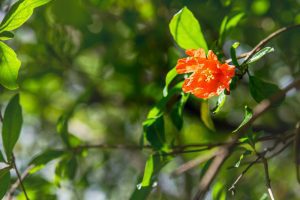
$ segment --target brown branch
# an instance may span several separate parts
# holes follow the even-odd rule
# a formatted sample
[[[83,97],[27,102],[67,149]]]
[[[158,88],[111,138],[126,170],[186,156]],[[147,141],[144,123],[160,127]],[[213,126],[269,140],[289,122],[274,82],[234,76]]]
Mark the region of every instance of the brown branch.
[[[286,27],[282,27],[284,28],[279,29],[268,36],[264,39],[259,42],[248,54],[245,58],[245,59],[243,63],[245,63],[258,51],[264,46],[271,40],[277,36],[283,33],[284,32],[288,31],[295,28],[299,28],[300,26],[300,24],[295,24],[297,25],[293,25]]]
[[[173,176],[177,176],[193,168],[210,159],[216,156],[216,151],[213,152],[209,154],[207,154],[201,155],[192,160],[189,161],[185,163],[180,166],[173,172],[172,173]]]
[[[245,61],[244,59],[243,64],[247,62],[252,56],[268,43],[268,42],[282,33],[290,30],[295,28],[299,28],[300,26],[300,24],[295,24],[297,25],[293,25],[279,29],[268,36],[262,40],[250,51],[242,54],[238,56],[237,55],[237,59],[245,58]],[[233,60],[232,59],[228,59],[224,62],[229,63]]]
[[[284,97],[287,92],[295,87],[300,87],[300,79],[295,81],[269,99],[264,100],[255,107],[252,118],[239,129],[232,138],[229,139],[229,143],[219,148],[219,152],[212,162],[207,171],[201,180],[198,187],[198,190],[194,198],[195,200],[202,199],[203,199],[211,184],[218,172],[220,168],[227,158],[234,147],[239,138],[248,130],[254,121],[268,110],[271,106],[273,104],[277,101],[283,97]]]

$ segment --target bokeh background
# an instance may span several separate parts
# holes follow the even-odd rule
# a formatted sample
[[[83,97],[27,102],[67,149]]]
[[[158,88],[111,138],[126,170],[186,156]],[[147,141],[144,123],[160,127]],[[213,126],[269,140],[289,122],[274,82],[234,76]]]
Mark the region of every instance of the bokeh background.
[[[19,78],[20,92],[24,118],[24,124],[20,138],[15,151],[18,166],[23,171],[34,156],[49,148],[62,148],[63,144],[56,130],[56,125],[58,118],[76,105],[74,113],[69,122],[69,132],[80,139],[82,143],[95,144],[121,144],[138,145],[142,134],[142,123],[146,118],[147,113],[161,97],[166,73],[176,65],[177,59],[184,56],[184,51],[175,44],[169,31],[168,25],[173,15],[184,6],[188,7],[199,21],[210,48],[218,38],[219,28],[224,17],[243,11],[245,16],[236,28],[231,31],[225,41],[223,48],[224,54],[228,56],[231,44],[238,40],[241,44],[237,54],[249,51],[262,39],[272,32],[284,26],[300,23],[300,0],[275,1],[269,0],[209,0],[205,1],[189,0],[81,0],[53,0],[50,4],[37,9],[29,21],[15,32],[15,38],[8,42],[15,50],[22,62]],[[54,184],[54,168],[58,161],[52,161],[41,171],[25,179],[24,183],[32,199],[84,199],[89,200],[116,199],[128,199],[136,187],[143,170],[149,151],[145,150],[115,149],[91,149],[78,156],[78,168],[72,180],[62,180],[59,187]],[[217,129],[215,133],[208,130],[201,121],[199,111],[199,100],[192,98],[188,101],[184,113],[184,125],[182,131],[178,132],[171,123],[169,117],[165,117],[168,138],[175,139],[179,144],[220,141],[242,121],[245,105],[252,107],[256,105],[255,101],[250,97],[246,77],[231,94],[221,112],[213,117]],[[283,34],[267,45],[275,48],[275,52],[270,54],[260,61],[250,66],[250,72],[266,80],[277,84],[282,88],[299,76],[300,68],[299,62],[300,48],[299,29]],[[164,168],[159,177],[158,183],[148,199],[191,199],[200,177],[201,167],[192,170],[178,177],[172,177],[171,172],[184,162],[199,154],[195,153],[178,156]],[[271,110],[255,123],[254,131],[265,130],[264,135],[281,134],[294,127],[300,116],[300,94],[291,90],[282,106]],[[292,148],[289,148],[269,163],[273,190],[278,199],[300,199],[300,186],[296,180]],[[259,199],[266,194],[263,166],[256,164],[238,184],[235,199]],[[238,159],[241,153],[237,151],[226,163],[215,183],[215,187],[219,186],[228,188],[244,167],[229,169]],[[0,87],[0,101],[3,108],[14,93]],[[0,3],[2,17],[13,1],[3,0]],[[24,199],[23,194],[19,191],[18,199]],[[263,149],[269,143],[265,143],[257,147]],[[211,192],[206,199],[212,199]],[[233,199],[229,193],[229,199]]]

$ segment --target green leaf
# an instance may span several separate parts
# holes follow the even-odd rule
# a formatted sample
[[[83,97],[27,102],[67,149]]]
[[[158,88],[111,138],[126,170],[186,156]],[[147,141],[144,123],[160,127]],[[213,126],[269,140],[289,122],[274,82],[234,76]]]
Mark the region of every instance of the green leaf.
[[[65,154],[65,155],[57,164],[55,170],[55,174],[54,183],[59,186],[61,181],[65,179],[73,180],[74,179],[78,168],[78,164],[77,160],[75,156],[71,154]]]
[[[190,10],[186,7],[184,7],[184,8],[174,15],[169,25],[170,31],[174,39],[177,43],[178,45],[184,49],[195,49],[202,48],[207,52],[208,48],[203,34],[199,23]]]
[[[268,194],[266,193],[264,193],[260,198],[259,200],[268,200],[269,198]]]
[[[261,102],[262,100],[270,98],[270,97],[279,92],[280,92],[280,88],[276,85],[268,82],[266,82],[254,76],[249,76],[249,83],[250,91],[251,95],[256,102]],[[285,99],[283,98],[274,104],[277,105],[278,105]]]
[[[161,115],[156,118],[148,119],[143,123],[143,126],[144,134],[147,140],[155,150],[162,150],[167,148],[166,143],[165,135],[164,122],[163,115]]]
[[[44,152],[32,159],[32,161],[28,164],[30,165],[34,165],[34,166],[30,171],[31,174],[36,172],[44,167],[47,163],[64,155],[64,151],[56,150],[52,150],[51,149],[44,151]]]
[[[139,200],[144,199],[148,196],[152,189],[154,184],[157,180],[158,175],[161,169],[171,160],[171,156],[163,156],[158,154],[154,154],[149,157],[147,161],[145,166],[144,175],[142,181],[137,187],[133,193],[130,199],[131,200]]]
[[[58,120],[56,127],[58,133],[61,137],[64,143],[68,147],[70,147],[69,136],[68,127],[68,123],[69,119],[71,116],[71,114],[69,113],[62,115]]]
[[[165,86],[163,90],[163,96],[166,97],[167,97],[168,93],[168,88],[173,79],[177,76],[177,74],[176,67],[173,68],[167,73],[165,81]]]
[[[41,6],[51,1],[52,0],[19,0],[13,5],[7,14],[2,21],[0,25],[0,32],[6,31],[10,31],[18,28],[19,27],[29,19],[32,14],[34,9],[37,7]]]
[[[6,108],[4,115],[2,131],[2,136],[3,144],[7,157],[8,160],[11,160],[11,156],[15,145],[17,141],[19,138],[23,121],[22,114],[22,109],[19,103],[19,95],[17,94],[11,99]]]
[[[221,46],[224,42],[225,38],[227,34],[230,30],[231,29],[237,26],[237,25],[240,21],[245,15],[244,13],[237,13],[237,14],[230,18],[230,20],[228,16],[225,16],[223,20],[222,21],[220,28],[219,35],[219,43]]]
[[[256,53],[251,57],[252,58],[248,60],[247,63],[248,64],[255,62],[260,59],[267,54],[273,52],[274,50],[274,48],[270,47],[266,47],[262,49]]]
[[[3,31],[5,32],[1,32],[0,35],[0,40],[3,40],[1,41],[5,40],[9,40],[13,38],[14,36],[14,34],[12,32],[8,31]]]
[[[8,190],[10,185],[10,171],[11,167],[7,167],[0,169],[0,186],[1,184],[0,189],[0,199],[2,199],[4,197]]]
[[[223,183],[219,181],[220,182],[216,182],[213,186],[212,191],[212,199],[215,200],[226,200],[226,191]]]
[[[239,65],[236,55],[236,49],[240,44],[239,42],[235,42],[231,47],[230,52],[233,65],[235,65],[238,69],[240,65]]]
[[[226,101],[227,96],[223,91],[218,97],[217,105],[214,107],[212,111],[213,111],[213,114],[215,114],[219,113],[222,108],[224,105]]]
[[[17,89],[18,87],[17,81],[18,73],[21,63],[17,57],[17,56],[13,50],[5,44],[2,42],[0,42],[0,84],[1,84],[5,87],[11,90]]]
[[[245,111],[244,118],[242,122],[237,129],[236,129],[231,133],[235,133],[251,119],[253,115],[252,109],[247,106],[245,106]]]
[[[3,155],[1,151],[0,152],[0,162],[6,163],[4,162],[6,162]]]
[[[230,18],[230,21],[229,19],[226,25],[225,31],[228,31],[233,28],[237,26],[240,21],[245,15],[244,13],[237,13],[237,14]]]
[[[251,154],[252,152],[250,150],[246,150],[242,155],[241,153],[239,160],[237,162],[234,166],[236,168],[238,168],[240,166],[241,162],[244,158],[246,156]]]
[[[214,123],[213,123],[210,113],[209,107],[208,100],[202,100],[201,103],[201,119],[207,128],[208,128],[213,131],[215,131]]]
[[[178,83],[169,91],[167,96],[162,98],[149,112],[147,116],[148,120],[149,119],[155,118],[162,114],[166,106],[166,105],[172,96],[178,93],[181,93],[182,89],[182,86],[183,82],[179,82],[181,83]]]
[[[183,92],[182,91],[180,100],[174,105],[170,113],[171,119],[173,123],[178,130],[182,130],[181,129],[183,125],[183,112],[184,106],[187,101],[190,95]]]

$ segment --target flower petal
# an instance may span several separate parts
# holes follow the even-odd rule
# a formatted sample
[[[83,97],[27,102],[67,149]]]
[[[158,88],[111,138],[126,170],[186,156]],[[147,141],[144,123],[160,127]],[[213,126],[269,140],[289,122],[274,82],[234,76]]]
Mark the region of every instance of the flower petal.
[[[214,60],[218,61],[218,60],[217,56],[212,52],[214,51],[209,50],[208,53],[208,57],[207,55],[208,60]]]

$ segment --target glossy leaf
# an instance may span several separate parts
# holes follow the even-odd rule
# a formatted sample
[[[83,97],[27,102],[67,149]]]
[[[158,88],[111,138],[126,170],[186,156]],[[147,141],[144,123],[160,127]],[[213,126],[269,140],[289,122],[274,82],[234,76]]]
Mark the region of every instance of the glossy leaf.
[[[212,199],[221,200],[226,200],[226,191],[224,187],[224,184],[221,182],[217,182],[213,185],[212,192]]]
[[[41,6],[51,1],[52,0],[19,0],[13,5],[7,14],[2,21],[0,25],[0,32],[6,31],[10,31],[18,28],[19,27],[29,19],[32,14],[34,9],[37,7]]]
[[[245,106],[245,112],[243,121],[241,123],[238,128],[233,131],[233,133],[235,133],[251,119],[253,115],[252,109],[247,106]]]
[[[51,149],[44,151],[44,152],[32,159],[32,161],[28,164],[30,165],[34,165],[34,166],[30,171],[30,173],[34,173],[43,168],[47,163],[64,155],[64,151],[56,150],[52,150]]]
[[[2,199],[4,197],[8,190],[10,185],[10,171],[11,167],[6,167],[1,169],[0,170],[0,199]]]
[[[255,101],[259,103],[260,102],[265,99],[267,99],[279,92],[280,92],[280,88],[276,85],[268,82],[266,82],[254,76],[249,76],[249,83],[250,91],[251,95]],[[276,105],[280,104],[280,102],[284,99],[282,99],[276,103]]]
[[[236,168],[238,168],[240,165],[245,156],[252,154],[251,153],[251,151],[247,150],[242,154],[241,154],[239,159],[235,165],[233,166]]]
[[[168,88],[173,79],[177,76],[177,72],[175,67],[173,68],[167,73],[165,81],[165,86],[163,90],[163,95],[165,98],[168,94]]]
[[[237,14],[230,18],[227,16],[226,15],[222,21],[220,28],[219,35],[219,44],[221,45],[223,44],[227,34],[230,30],[231,29],[237,26],[240,21],[245,15],[244,13],[237,13]]]
[[[226,101],[227,95],[223,92],[218,96],[218,99],[217,103],[215,107],[212,111],[213,111],[213,114],[215,114],[219,113],[222,108],[224,105]]]
[[[240,44],[239,42],[235,42],[231,47],[230,52],[233,65],[234,65],[238,68],[239,68],[239,64],[236,56],[236,49],[239,45]]]
[[[130,199],[131,200],[137,200],[144,199],[148,196],[157,180],[158,175],[161,169],[171,160],[171,156],[163,156],[158,154],[154,154],[149,157],[146,163],[143,178],[141,183],[137,185],[137,187],[133,193]]]
[[[184,8],[174,15],[169,25],[170,31],[174,39],[177,43],[178,45],[184,49],[196,49],[201,48],[205,49],[206,52],[208,50],[207,45],[199,23],[190,10],[186,7],[184,7]]]
[[[2,40],[8,40],[13,38],[14,36],[14,34],[12,32],[8,31],[3,31],[5,32],[1,32],[0,35],[0,40],[4,41]]]
[[[181,129],[183,125],[183,112],[184,106],[187,101],[189,97],[189,94],[183,93],[182,91],[180,100],[174,105],[170,113],[171,119],[173,123],[178,130],[182,130]]]
[[[11,99],[6,108],[4,115],[2,131],[2,136],[3,144],[7,158],[9,161],[11,158],[14,147],[16,143],[19,138],[23,121],[22,114],[22,109],[19,103],[19,95],[17,94]]]
[[[270,47],[266,47],[262,49],[253,55],[247,62],[247,64],[253,63],[257,61],[267,54],[273,52],[274,50],[274,48]]]
[[[18,87],[17,80],[19,69],[21,65],[21,63],[17,57],[13,49],[12,49],[8,46],[2,42],[0,42],[0,84],[1,84],[5,87],[11,90],[17,89]]]
[[[211,117],[209,107],[208,100],[202,100],[201,103],[201,119],[203,123],[204,123],[206,127],[213,131],[215,131],[215,127]]]

